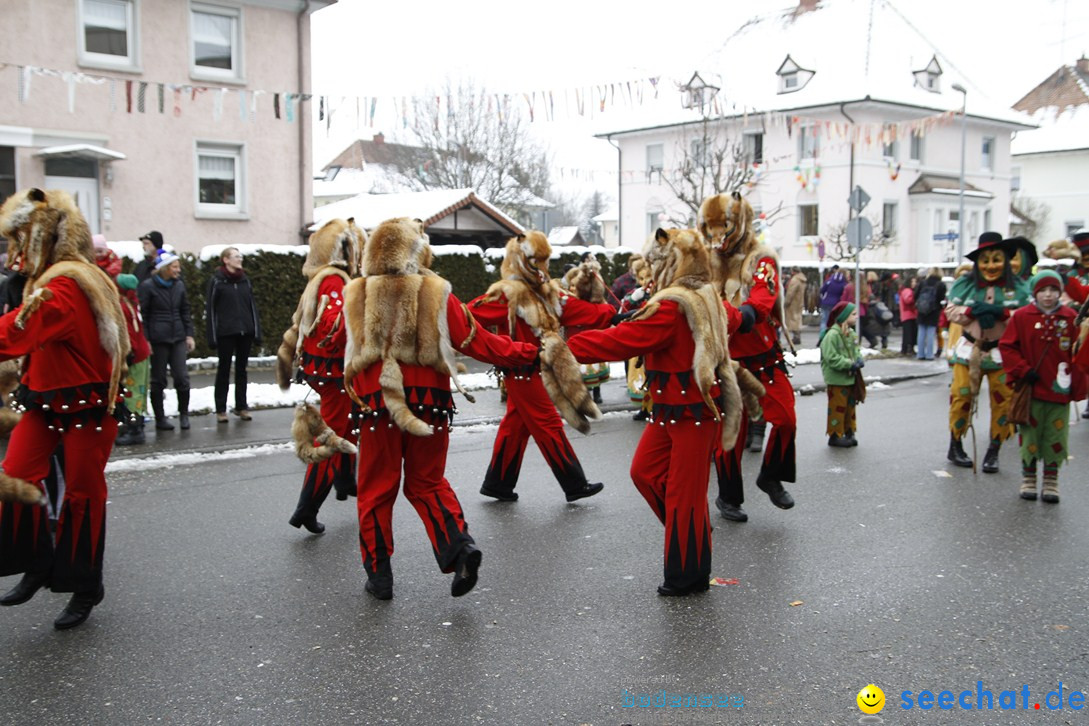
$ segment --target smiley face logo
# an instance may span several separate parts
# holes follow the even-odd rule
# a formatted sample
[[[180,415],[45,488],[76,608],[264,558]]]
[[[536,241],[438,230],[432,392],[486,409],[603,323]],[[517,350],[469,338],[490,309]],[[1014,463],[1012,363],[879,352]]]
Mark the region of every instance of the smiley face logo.
[[[866,714],[877,714],[882,710],[885,704],[885,696],[882,690],[872,683],[866,686],[858,692],[856,699],[857,704],[861,711]]]

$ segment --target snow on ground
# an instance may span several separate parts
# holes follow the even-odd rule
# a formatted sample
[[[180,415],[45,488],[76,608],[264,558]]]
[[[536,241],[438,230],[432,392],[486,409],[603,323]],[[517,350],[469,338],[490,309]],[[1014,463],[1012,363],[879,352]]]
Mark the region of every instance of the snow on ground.
[[[105,471],[109,473],[132,471],[144,471],[207,463],[218,461],[251,458],[270,453],[290,452],[294,450],[294,443],[281,443],[238,448],[220,452],[203,453],[197,452],[170,454],[115,460],[108,462]]]

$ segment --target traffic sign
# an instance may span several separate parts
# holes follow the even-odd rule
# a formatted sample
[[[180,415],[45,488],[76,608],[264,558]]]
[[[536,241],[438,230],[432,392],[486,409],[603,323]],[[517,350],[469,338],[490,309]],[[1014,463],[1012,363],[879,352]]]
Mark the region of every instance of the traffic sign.
[[[848,201],[851,209],[857,213],[859,213],[863,210],[872,198],[862,189],[860,185],[856,185],[850,194]]]
[[[948,233],[944,233],[934,234],[931,238],[935,241],[951,241],[956,240],[959,236],[957,232],[950,232]]]
[[[867,247],[872,239],[873,231],[873,225],[866,217],[857,217],[848,221],[847,228],[847,239],[850,248],[858,250]]]

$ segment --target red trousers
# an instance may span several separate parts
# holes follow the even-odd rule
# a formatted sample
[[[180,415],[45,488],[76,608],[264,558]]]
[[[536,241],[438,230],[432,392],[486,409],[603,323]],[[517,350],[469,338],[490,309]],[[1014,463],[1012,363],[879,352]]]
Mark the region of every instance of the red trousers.
[[[664,580],[667,586],[684,589],[708,584],[711,568],[711,531],[708,519],[707,493],[711,456],[720,436],[720,425],[705,421],[698,427],[693,419],[686,418],[665,425],[647,424],[632,459],[631,476],[636,487],[665,527]]]
[[[332,488],[336,487],[337,499],[344,500],[355,494],[354,460],[351,454],[337,453],[325,461],[308,465],[296,512],[300,515],[316,515]],[[358,438],[353,431],[355,424],[352,418],[352,401],[344,390],[340,380],[326,379],[325,384],[311,387],[320,396],[320,412],[325,423],[339,436],[355,444]]]
[[[774,368],[770,376],[766,374],[760,378],[767,391],[760,400],[765,419],[772,428],[767,441],[761,469],[757,479],[758,486],[767,481],[794,482],[796,478],[795,443],[797,428],[794,390],[786,374]],[[719,499],[738,507],[744,502],[741,462],[749,422],[747,414],[742,416],[742,424],[735,447],[729,453],[716,446],[714,456],[719,488]]]
[[[505,382],[508,396],[506,413],[499,426],[491,460],[484,481],[484,486],[492,490],[509,493],[513,491],[517,483],[524,454],[529,438],[533,438],[557,480],[566,493],[580,488],[588,482],[581,465],[564,432],[563,422],[543,385],[538,371],[528,376],[505,375]]]
[[[104,470],[116,437],[118,425],[115,419],[105,415],[100,426],[84,425],[78,429],[71,425],[65,432],[49,429],[41,411],[31,409],[25,412],[11,435],[3,465],[6,474],[39,485],[49,473],[50,457],[63,440],[66,487],[58,518],[55,539],[50,534],[47,511],[42,506],[0,502],[0,576],[28,572],[49,574],[51,589],[56,592],[81,592],[97,590],[102,581],[103,557],[105,540],[107,487]]]
[[[394,550],[392,523],[393,506],[401,483],[402,467],[404,474],[404,495],[416,510],[425,527],[441,572],[452,572],[463,545],[473,543],[459,502],[444,474],[449,440],[449,420],[443,415],[420,414],[437,428],[430,437],[419,437],[404,432],[390,422],[387,412],[377,417],[364,417],[359,436],[358,508],[361,554],[368,579],[378,575],[391,575],[390,560]]]

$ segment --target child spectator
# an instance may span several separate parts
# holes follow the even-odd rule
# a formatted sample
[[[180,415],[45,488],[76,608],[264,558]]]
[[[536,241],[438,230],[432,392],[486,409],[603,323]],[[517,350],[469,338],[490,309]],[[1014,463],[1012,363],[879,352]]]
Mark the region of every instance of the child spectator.
[[[854,303],[840,301],[830,312],[829,325],[820,337],[821,366],[828,396],[827,423],[828,445],[834,447],[852,447],[858,444],[854,436],[857,425],[855,411],[858,401],[853,397],[856,374],[864,365],[853,329],[858,317]]]
[[[1063,282],[1057,273],[1046,269],[1030,279],[1034,301],[1014,312],[999,343],[1004,369],[1016,388],[1032,386],[1029,423],[1020,427],[1022,470],[1020,497],[1027,500],[1037,500],[1036,460],[1043,459],[1043,486],[1040,498],[1047,503],[1059,503],[1058,469],[1066,459],[1069,422],[1069,403],[1085,397],[1085,375],[1073,366],[1073,349],[1078,331],[1075,325],[1076,312],[1060,303]]]

